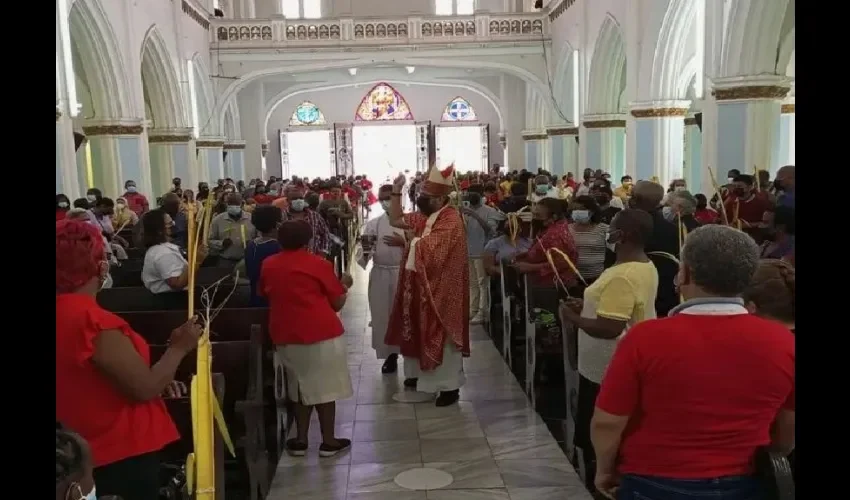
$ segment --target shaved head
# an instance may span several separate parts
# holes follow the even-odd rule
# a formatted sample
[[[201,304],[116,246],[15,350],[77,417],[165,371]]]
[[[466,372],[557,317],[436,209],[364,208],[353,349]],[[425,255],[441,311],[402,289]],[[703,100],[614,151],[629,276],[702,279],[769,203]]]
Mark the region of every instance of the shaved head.
[[[637,182],[634,187],[630,201],[630,205],[634,208],[642,209],[649,212],[654,210],[660,205],[664,195],[664,188],[660,184],[650,181],[642,181]]]

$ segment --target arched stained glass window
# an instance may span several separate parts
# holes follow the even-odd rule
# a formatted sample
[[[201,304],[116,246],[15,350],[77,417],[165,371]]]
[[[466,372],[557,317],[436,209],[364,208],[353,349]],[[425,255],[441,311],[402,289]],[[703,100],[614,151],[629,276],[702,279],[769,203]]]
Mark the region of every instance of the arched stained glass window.
[[[413,115],[404,97],[389,84],[382,82],[373,87],[362,100],[356,111],[355,121],[378,121],[401,120],[414,120]]]
[[[326,121],[324,116],[320,109],[314,104],[308,101],[305,101],[298,106],[291,116],[289,126],[296,126],[325,125]]]
[[[457,97],[449,102],[444,111],[441,121],[445,122],[470,121],[477,121],[478,119],[474,109],[463,97]]]

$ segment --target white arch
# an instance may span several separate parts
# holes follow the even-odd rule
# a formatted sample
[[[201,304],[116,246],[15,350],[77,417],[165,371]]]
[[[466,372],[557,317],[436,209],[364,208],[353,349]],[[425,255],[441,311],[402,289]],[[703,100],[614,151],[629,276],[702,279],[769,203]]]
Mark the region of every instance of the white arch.
[[[196,96],[198,111],[198,133],[203,136],[220,136],[223,129],[223,112],[219,115],[220,122],[214,119],[215,115],[212,114],[216,109],[212,84],[208,67],[205,60],[198,52],[192,56]],[[218,130],[214,129],[217,124]]]
[[[775,74],[777,50],[779,46],[783,21],[789,0],[750,0],[746,2],[731,2],[721,58],[720,76],[727,77]]]
[[[619,103],[622,85],[622,75],[626,60],[625,48],[620,27],[614,16],[608,13],[597,38],[591,62],[590,75],[588,87],[588,114],[619,113]]]
[[[699,66],[699,59],[703,55],[694,55],[681,69],[678,73],[675,83],[675,88],[676,96],[681,96],[679,99],[690,100],[694,99],[694,96],[690,95],[689,93],[697,77]]]
[[[69,15],[70,34],[71,42],[76,48],[82,67],[78,69],[85,75],[86,85],[90,91],[94,116],[88,118],[130,118],[129,112],[132,108],[127,95],[128,79],[120,53],[120,46],[115,37],[107,16],[99,0],[76,0],[70,8]]]
[[[241,140],[241,127],[239,122],[240,118],[238,108],[233,100],[231,104],[226,108],[224,120],[225,124],[223,129],[225,137],[230,140]]]
[[[185,120],[186,114],[183,107],[177,75],[166,45],[156,26],[152,25],[144,37],[142,45],[141,64],[141,72],[144,91],[148,98],[154,124],[154,128],[181,128],[187,125]]]
[[[437,64],[430,64],[425,60],[417,58],[410,58],[402,59],[376,54],[373,59],[361,59],[342,61],[326,61],[282,68],[268,68],[251,72],[243,76],[238,80],[230,84],[221,95],[216,106],[220,120],[218,124],[219,130],[223,130],[223,113],[220,113],[238,93],[243,88],[253,81],[260,78],[284,73],[289,74],[356,67],[370,67],[382,62],[391,62],[398,65],[446,67],[501,70],[514,75],[542,90],[547,88],[546,84],[535,74],[523,68],[509,64],[496,62],[467,60],[442,60]]]
[[[795,53],[795,28],[792,28],[783,40],[779,50],[776,67],[776,74],[785,74],[788,76],[794,76],[793,74],[789,75],[787,74]]]
[[[491,104],[496,111],[499,121],[499,130],[505,130],[501,101],[487,89],[479,84],[460,80],[456,81],[444,80],[437,82],[403,79],[393,79],[391,80],[372,80],[340,83],[322,86],[317,86],[313,84],[304,84],[292,87],[277,94],[268,102],[272,103],[266,107],[265,116],[263,123],[263,134],[267,134],[269,120],[276,108],[286,100],[298,95],[310,92],[318,92],[352,87],[362,85],[375,85],[384,81],[394,86],[399,85],[415,85],[441,87],[459,87],[480,95]]]
[[[565,43],[558,58],[553,79],[553,98],[557,107],[560,112],[557,111],[552,115],[557,118],[558,123],[565,120],[559,114],[564,113],[567,122],[571,122],[572,113],[569,113],[579,104],[573,101],[573,94],[572,89],[574,84],[573,65],[572,57],[573,59],[575,52],[570,43]]]
[[[662,22],[659,34],[652,55],[652,65],[648,75],[650,79],[650,95],[654,100],[681,99],[686,95],[681,92],[679,80],[685,66],[692,54],[685,54],[688,37],[694,35],[693,24],[697,16],[697,0],[670,0]]]

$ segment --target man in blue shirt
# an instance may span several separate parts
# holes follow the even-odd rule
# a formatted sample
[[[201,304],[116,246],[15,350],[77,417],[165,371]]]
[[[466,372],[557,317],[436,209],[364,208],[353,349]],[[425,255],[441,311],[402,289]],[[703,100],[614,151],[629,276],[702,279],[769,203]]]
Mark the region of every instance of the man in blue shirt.
[[[791,208],[795,208],[795,166],[791,165],[786,165],[778,170],[774,184],[777,191],[782,191],[782,193],[779,197],[777,203],[780,206],[786,206]]]

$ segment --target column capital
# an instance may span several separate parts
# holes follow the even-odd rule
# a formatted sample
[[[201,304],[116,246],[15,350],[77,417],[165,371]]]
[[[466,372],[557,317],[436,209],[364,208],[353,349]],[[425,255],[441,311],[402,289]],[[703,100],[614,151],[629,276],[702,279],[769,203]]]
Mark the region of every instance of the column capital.
[[[196,148],[223,148],[226,140],[222,137],[198,137],[195,142]]]
[[[622,114],[589,114],[582,117],[582,125],[586,128],[624,128],[626,125],[626,116]]]
[[[223,150],[244,150],[246,147],[246,141],[242,140],[229,140],[224,143]]]
[[[122,118],[120,119],[90,120],[85,120],[82,125],[83,133],[87,136],[111,136],[116,135],[135,136],[140,135],[144,132],[143,120],[136,118]]]
[[[526,141],[544,140],[548,138],[547,132],[544,128],[539,130],[523,130],[521,133],[523,140]]]
[[[174,128],[170,129],[148,129],[148,141],[150,144],[177,143],[189,143],[192,139],[192,128]]]
[[[651,118],[674,117],[685,117],[690,107],[692,101],[686,100],[660,100],[656,101],[638,102],[630,103],[630,115],[636,118]]]
[[[553,136],[578,135],[579,131],[578,127],[572,126],[570,123],[565,125],[549,126],[546,127],[546,132],[549,137]]]
[[[781,100],[787,96],[791,88],[792,81],[789,77],[774,75],[761,75],[759,76],[751,76],[720,78],[712,80],[712,95],[719,101],[748,100]]]
[[[781,114],[795,114],[795,103],[791,102],[793,103],[783,103],[781,106]]]

